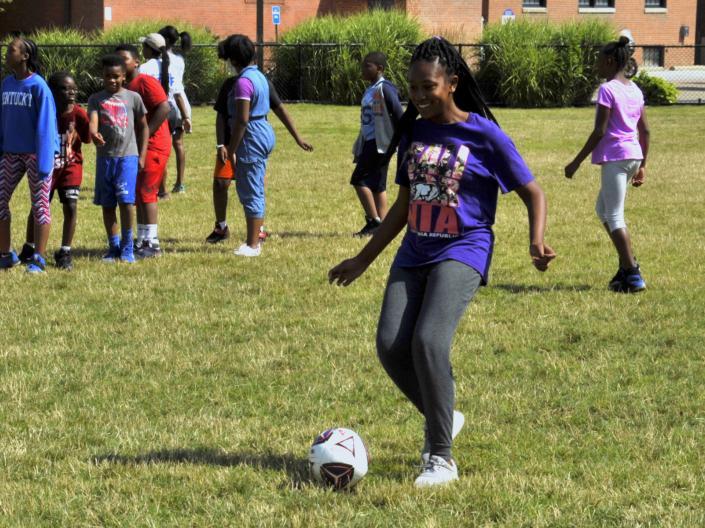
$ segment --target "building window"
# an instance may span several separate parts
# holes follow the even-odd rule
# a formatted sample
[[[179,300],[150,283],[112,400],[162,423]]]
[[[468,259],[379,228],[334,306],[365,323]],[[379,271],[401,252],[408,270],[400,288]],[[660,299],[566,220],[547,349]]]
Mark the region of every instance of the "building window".
[[[645,0],[645,7],[648,8],[666,8],[666,0]]]
[[[664,46],[654,46],[652,47],[643,47],[643,65],[647,67],[663,67],[664,63]]]
[[[615,4],[615,0],[579,0],[579,8],[614,8]]]
[[[546,0],[523,0],[523,7],[526,8],[546,8]]]

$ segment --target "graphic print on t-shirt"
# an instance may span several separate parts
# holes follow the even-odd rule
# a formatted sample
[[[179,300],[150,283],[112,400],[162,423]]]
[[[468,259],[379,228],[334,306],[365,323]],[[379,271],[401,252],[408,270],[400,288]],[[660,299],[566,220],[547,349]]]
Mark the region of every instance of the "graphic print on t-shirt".
[[[113,130],[111,135],[115,137],[123,138],[127,136],[129,123],[128,108],[123,100],[113,97],[100,102],[100,123],[101,127],[109,127]]]
[[[408,221],[411,231],[420,236],[452,238],[460,235],[458,216],[460,181],[467,165],[469,150],[466,145],[429,145],[414,141],[407,152],[410,189],[410,199]]]

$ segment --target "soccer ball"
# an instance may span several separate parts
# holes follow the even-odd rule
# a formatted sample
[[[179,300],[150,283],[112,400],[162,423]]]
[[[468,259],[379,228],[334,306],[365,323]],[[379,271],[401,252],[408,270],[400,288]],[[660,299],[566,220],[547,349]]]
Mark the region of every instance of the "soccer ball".
[[[368,470],[369,456],[366,446],[358,434],[347,428],[332,428],[321,433],[314,441],[309,452],[309,467],[312,478],[319,483],[332,487],[336,490],[343,490],[352,488],[364,477]]]

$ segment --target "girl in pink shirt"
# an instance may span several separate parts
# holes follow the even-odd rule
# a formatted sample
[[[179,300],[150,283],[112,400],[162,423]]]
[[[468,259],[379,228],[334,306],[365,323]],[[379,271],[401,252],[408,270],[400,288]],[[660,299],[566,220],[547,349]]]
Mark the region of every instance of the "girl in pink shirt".
[[[601,166],[601,186],[596,205],[596,212],[610,236],[619,256],[619,270],[608,285],[612,291],[633,293],[644,290],[646,285],[633,254],[631,242],[624,218],[624,205],[629,179],[636,188],[645,182],[646,161],[649,145],[649,131],[646,119],[643,94],[630,78],[637,73],[628,36],[622,36],[618,41],[609,43],[601,50],[597,63],[598,74],[608,80],[599,87],[597,100],[595,126],[585,145],[572,162],[565,167],[565,176],[571,179],[587,155],[592,154],[592,163]]]

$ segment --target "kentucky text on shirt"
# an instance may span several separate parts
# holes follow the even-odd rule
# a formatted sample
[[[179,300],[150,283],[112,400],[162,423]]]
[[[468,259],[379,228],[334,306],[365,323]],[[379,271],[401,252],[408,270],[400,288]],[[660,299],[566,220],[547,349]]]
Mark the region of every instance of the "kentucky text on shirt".
[[[32,94],[28,92],[2,92],[2,105],[5,106],[11,105],[12,106],[28,107],[32,108]]]

